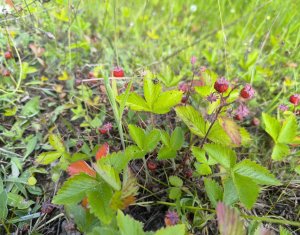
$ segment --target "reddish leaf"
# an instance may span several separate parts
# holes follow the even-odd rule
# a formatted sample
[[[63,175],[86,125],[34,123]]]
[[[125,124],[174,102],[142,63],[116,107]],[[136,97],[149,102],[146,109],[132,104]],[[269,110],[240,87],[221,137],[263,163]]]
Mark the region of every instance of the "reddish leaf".
[[[81,173],[85,173],[93,177],[97,176],[96,175],[96,173],[85,161],[81,160],[76,162],[75,162],[69,165],[68,169],[67,170],[69,174],[70,176]]]
[[[5,0],[5,3],[8,5],[12,8],[14,8],[14,4],[12,0]]]
[[[223,128],[227,134],[230,138],[233,144],[240,146],[242,141],[241,135],[240,132],[239,127],[235,122],[228,118],[224,117],[220,117],[219,120],[220,123]]]
[[[109,152],[109,147],[108,143],[104,143],[98,150],[96,154],[96,161],[106,156]]]

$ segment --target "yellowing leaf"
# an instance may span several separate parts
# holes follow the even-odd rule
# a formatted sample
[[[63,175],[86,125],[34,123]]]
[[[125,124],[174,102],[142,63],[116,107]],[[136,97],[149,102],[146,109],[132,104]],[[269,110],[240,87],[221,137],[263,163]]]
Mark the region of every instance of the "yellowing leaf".
[[[70,79],[70,78],[67,72],[65,70],[62,75],[58,77],[58,80],[65,81]]]
[[[48,78],[45,76],[43,76],[39,79],[41,79],[41,81],[48,81]]]
[[[233,144],[240,146],[242,141],[241,135],[239,130],[239,126],[232,120],[226,117],[220,117],[219,120],[219,122],[227,134],[230,138]]]
[[[155,31],[151,30],[153,31],[148,31],[147,34],[149,38],[150,36],[150,38],[155,40],[158,39],[159,39],[159,35],[157,35]]]
[[[27,185],[34,186],[37,182],[37,181],[35,177],[34,176],[30,176],[32,177],[29,177],[27,183],[29,184]]]

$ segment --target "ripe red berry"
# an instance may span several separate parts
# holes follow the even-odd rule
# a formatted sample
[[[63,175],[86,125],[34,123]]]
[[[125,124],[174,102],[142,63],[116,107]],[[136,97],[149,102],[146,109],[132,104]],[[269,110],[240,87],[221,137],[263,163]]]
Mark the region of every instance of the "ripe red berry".
[[[290,102],[295,105],[295,106],[299,104],[300,100],[300,95],[298,94],[293,94],[295,95],[291,95],[289,99]]]
[[[112,128],[112,124],[109,122],[105,124],[100,128],[98,129],[99,133],[103,134],[107,134]]]
[[[4,54],[5,59],[8,60],[13,58],[11,57],[13,57],[11,52],[10,51],[6,51]]]
[[[224,78],[223,77],[219,79],[214,83],[214,89],[220,93],[222,93],[226,92],[229,86],[229,82]]]
[[[254,96],[255,92],[255,91],[250,84],[246,84],[244,88],[241,90],[240,95],[241,97],[245,99],[252,98]]]
[[[113,71],[113,76],[116,77],[124,77],[124,70],[120,67],[115,67]]]
[[[188,97],[187,96],[183,96],[181,100],[181,103],[186,104],[188,100]]]
[[[4,69],[2,72],[2,75],[5,77],[9,77],[11,74],[9,70],[8,69]]]
[[[150,159],[147,163],[147,166],[149,170],[154,171],[157,169],[157,163],[151,160]]]
[[[185,177],[188,178],[192,178],[193,174],[193,171],[190,169],[186,169],[184,172]]]
[[[238,114],[237,113],[234,117],[235,120],[239,121],[243,120],[243,119],[242,115]]]
[[[258,118],[254,117],[251,122],[252,125],[255,126],[259,126],[260,124],[260,120]]]

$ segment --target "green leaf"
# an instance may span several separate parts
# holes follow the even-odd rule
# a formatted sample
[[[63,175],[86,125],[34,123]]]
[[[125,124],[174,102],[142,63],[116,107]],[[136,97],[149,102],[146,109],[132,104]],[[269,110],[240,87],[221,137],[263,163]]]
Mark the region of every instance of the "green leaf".
[[[144,233],[143,228],[143,224],[140,222],[135,220],[131,217],[128,215],[124,215],[122,211],[119,210],[117,216],[117,224],[121,233],[121,235],[143,235]]]
[[[29,208],[34,202],[31,200],[27,200],[23,197],[20,195],[13,193],[7,193],[7,205],[21,210]]]
[[[62,141],[61,140],[59,136],[54,134],[50,134],[49,137],[49,142],[52,147],[57,150],[57,152],[63,153],[65,152],[65,148]]]
[[[181,193],[182,193],[181,189],[176,187],[171,187],[169,193],[169,198],[173,200],[176,200],[180,198],[181,197]]]
[[[144,81],[144,93],[145,99],[148,105],[152,110],[155,102],[158,98],[161,93],[162,89],[162,88],[161,84],[154,84],[152,80],[153,79],[145,78]]]
[[[88,201],[90,206],[90,210],[93,214],[97,216],[97,217],[101,222],[105,224],[109,224],[114,216],[114,212],[112,208],[110,207],[110,203],[113,193],[112,189],[106,183],[102,183],[95,190],[87,192]]]
[[[192,149],[192,153],[193,155],[199,163],[206,163],[208,162],[206,157],[205,154],[205,150],[203,149],[201,149],[198,147],[193,146]]]
[[[160,130],[162,144],[163,143],[165,146],[170,147],[170,135],[164,130]]]
[[[207,178],[205,178],[204,181],[205,190],[209,199],[213,206],[214,207],[216,207],[218,201],[221,201],[223,196],[223,190],[221,186],[214,180]]]
[[[176,113],[179,118],[187,125],[191,132],[198,136],[203,137],[205,136],[205,131],[206,129],[205,122],[203,118],[200,114],[200,113],[195,110],[192,106],[186,105],[188,106],[179,106],[175,108]]]
[[[281,226],[280,227],[280,235],[292,235],[292,233],[291,233],[286,229]]]
[[[98,163],[94,164],[94,168],[103,180],[109,184],[114,189],[118,191],[121,189],[121,183],[118,172],[110,165],[105,163],[101,161],[97,161],[97,162]]]
[[[62,156],[62,153],[54,151],[50,152],[44,152],[39,155],[36,160],[36,161],[38,164],[47,165],[53,162],[58,159],[58,158]]]
[[[38,113],[39,113],[40,109],[39,103],[40,101],[40,97],[38,96],[33,97],[30,101],[29,101],[25,104],[21,111],[21,115],[26,116],[32,116]]]
[[[279,161],[281,160],[290,153],[290,149],[289,149],[288,145],[280,143],[276,143],[274,147],[273,148],[272,154],[271,156],[273,160]]]
[[[176,187],[182,187],[183,183],[182,179],[181,179],[177,176],[170,176],[169,179],[170,184]]]
[[[75,222],[77,229],[79,229],[82,233],[86,233],[92,231],[92,227],[93,228],[98,225],[99,225],[99,220],[92,214],[91,214],[89,210],[87,210],[80,205],[76,204],[67,204],[69,205],[65,205],[64,208],[69,218],[72,218]]]
[[[176,150],[175,150],[171,148],[165,147],[163,147],[159,150],[158,155],[159,156],[157,156],[159,160],[163,160],[175,158],[177,154]]]
[[[129,108],[135,111],[143,111],[150,112],[151,110],[147,103],[146,102],[142,97],[135,93],[130,93],[126,101],[126,105],[130,107]],[[122,102],[122,100],[126,98],[124,93],[118,97],[117,98],[118,101],[121,102]]]
[[[282,143],[288,144],[292,142],[296,136],[297,132],[297,121],[294,115],[291,115],[284,121],[278,136],[277,141],[277,142]]]
[[[280,185],[281,183],[275,177],[275,176],[270,173],[267,169],[260,165],[248,159],[245,159],[234,166],[233,171],[238,174],[247,177],[251,178],[252,180],[258,184],[267,185]]]
[[[92,190],[97,186],[99,185],[99,182],[94,178],[86,174],[77,174],[79,175],[75,175],[67,180],[60,189],[57,194],[53,199],[53,203],[56,204],[68,204],[77,203],[83,199],[85,197],[86,193]]]
[[[121,151],[117,152],[114,152],[99,160],[97,161],[100,161],[106,164],[108,164],[112,166],[118,173],[121,173],[122,170],[125,169],[128,163],[132,158],[133,160],[133,156],[130,152],[129,154],[130,147],[129,149],[127,148],[132,146],[128,146],[125,151],[126,152]],[[136,145],[135,147],[138,149],[138,148]]]
[[[7,194],[5,190],[1,192],[0,195],[0,220],[5,220],[8,214],[7,203]]]
[[[196,169],[197,173],[199,173],[201,175],[208,175],[212,173],[212,171],[209,165],[205,163],[200,163],[196,162],[194,165]]]
[[[143,150],[150,152],[154,150],[160,140],[160,134],[159,130],[155,129],[154,129],[149,133],[147,133],[145,138],[143,140]]]
[[[103,227],[94,227],[92,231],[86,235],[120,235],[120,233],[114,229],[109,227],[105,227],[101,226]]]
[[[179,150],[182,146],[184,142],[184,134],[182,128],[178,127],[176,127],[171,136],[170,141],[171,148],[176,149],[174,150]]]
[[[143,129],[134,125],[129,124],[128,126],[129,132],[130,135],[132,139],[137,145],[140,149],[143,149],[144,145],[143,141],[145,137],[145,133]]]
[[[180,103],[182,98],[182,92],[180,91],[173,90],[171,91],[167,91],[162,93],[158,98],[153,105],[152,111],[157,114],[164,114],[169,112],[173,106],[174,106]]]
[[[299,165],[295,167],[295,172],[299,174],[300,176],[300,165]]]
[[[125,154],[126,158],[130,160],[135,159],[141,159],[148,153],[145,151],[140,149],[138,146],[134,145],[129,145],[131,146],[126,147]]]
[[[232,205],[236,202],[237,202],[239,198],[232,178],[228,178],[224,181],[224,185],[223,202],[227,205]]]
[[[227,146],[233,145],[231,140],[229,136],[227,134],[223,128],[219,123],[220,122],[215,122],[215,123],[212,127],[207,137],[210,140],[215,143],[218,143],[224,145],[229,145]],[[206,125],[209,126],[209,123]],[[207,128],[209,128],[208,126]]]
[[[32,153],[36,146],[38,139],[38,137],[37,136],[33,136],[32,139],[31,137],[27,143],[26,150],[24,157],[25,158],[27,157]]]
[[[173,234],[180,235],[185,235],[185,225],[183,224],[177,224],[179,225],[170,226],[161,229],[156,232],[155,235],[175,235]]]
[[[228,169],[232,168],[235,165],[236,161],[236,154],[233,150],[228,147],[217,144],[205,144],[204,147],[205,150],[212,159],[213,157],[213,159],[224,167]]]
[[[252,205],[253,206],[257,199],[259,194],[259,188],[257,184],[254,181],[247,177],[234,173],[233,176],[233,181],[235,185],[240,201],[244,204],[247,209],[251,209]]]
[[[280,124],[278,120],[265,113],[262,113],[262,119],[265,126],[265,131],[272,137],[274,141],[276,141],[280,131]]]

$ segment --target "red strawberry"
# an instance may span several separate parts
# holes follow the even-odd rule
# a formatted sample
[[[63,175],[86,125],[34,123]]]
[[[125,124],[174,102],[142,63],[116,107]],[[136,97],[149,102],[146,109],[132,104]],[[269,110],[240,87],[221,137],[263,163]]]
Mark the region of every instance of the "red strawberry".
[[[91,70],[88,74],[88,78],[90,79],[95,78],[95,76],[93,72]]]
[[[124,70],[120,67],[115,67],[113,71],[113,76],[116,77],[124,77]]]
[[[183,96],[181,100],[181,103],[186,104],[188,100],[188,97],[187,96]]]
[[[296,106],[297,105],[299,104],[300,100],[300,95],[299,94],[295,94],[291,96],[290,95],[289,101]]]
[[[105,124],[100,128],[97,130],[102,134],[107,134],[112,128],[112,124],[109,122]]]
[[[246,84],[244,88],[241,90],[240,95],[241,97],[245,99],[252,98],[254,96],[255,92],[255,91],[250,84]]]
[[[5,59],[8,60],[13,58],[12,53],[10,51],[6,51],[4,54]]]
[[[149,170],[154,171],[157,169],[157,163],[151,160],[150,159],[147,163],[147,166]]]
[[[226,92],[229,86],[229,82],[223,77],[221,78],[219,78],[214,84],[214,89],[220,93],[222,93]]]
[[[239,121],[243,120],[243,119],[242,115],[238,114],[237,113],[234,117],[234,119]]]

